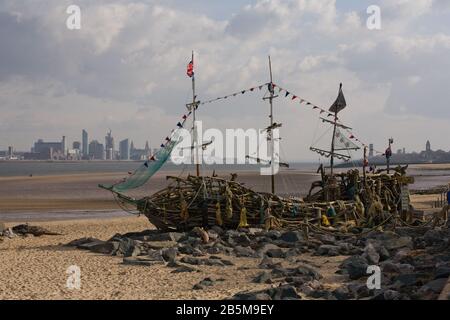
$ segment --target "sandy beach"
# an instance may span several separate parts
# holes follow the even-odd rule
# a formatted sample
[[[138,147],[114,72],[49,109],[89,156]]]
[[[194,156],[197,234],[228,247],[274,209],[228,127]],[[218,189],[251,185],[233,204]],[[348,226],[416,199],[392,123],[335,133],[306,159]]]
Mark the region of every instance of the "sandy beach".
[[[257,290],[272,286],[267,284],[256,284],[251,281],[260,271],[257,266],[260,260],[249,258],[225,257],[233,262],[235,266],[225,268],[209,266],[202,266],[198,272],[180,273],[171,273],[172,269],[162,266],[132,266],[123,264],[123,259],[119,257],[97,254],[64,246],[70,241],[84,237],[93,237],[106,241],[116,234],[149,229],[154,228],[145,217],[138,217],[120,212],[121,217],[116,217],[110,213],[120,211],[109,193],[97,187],[98,183],[112,183],[124,175],[117,173],[98,173],[23,177],[0,177],[0,220],[7,221],[6,226],[11,227],[21,222],[31,222],[35,225],[44,227],[61,235],[54,236],[5,238],[0,244],[0,299],[225,299],[242,290]],[[281,194],[303,195],[307,193],[310,183],[319,178],[317,174],[294,170],[285,172],[277,178],[278,183],[277,187]],[[336,288],[339,284],[339,275],[335,274],[339,265],[347,256],[324,257],[312,255],[308,253],[301,257],[308,263],[319,268],[324,278],[321,282],[326,288]],[[262,177],[253,172],[239,172],[239,180],[259,191],[268,191],[267,177]],[[66,286],[67,277],[66,270],[73,265],[81,267],[81,290],[69,290]],[[145,188],[139,191],[142,194],[153,192],[167,185],[166,176],[173,173],[162,172],[157,174]],[[420,209],[430,209],[438,195],[412,195],[413,205]],[[207,276],[219,281],[213,286],[200,291],[192,290],[193,286]],[[91,213],[90,219],[84,219],[82,213]],[[289,266],[289,261],[280,260],[284,266]],[[70,220],[63,218],[71,211]]]
[[[122,258],[93,253],[63,246],[69,242],[80,237],[94,237],[105,240],[111,238],[114,234],[145,230],[152,227],[143,216],[103,220],[85,220],[33,223],[63,235],[57,236],[29,237],[8,239],[0,243],[0,299],[225,299],[242,290],[254,290],[266,288],[271,285],[252,283],[251,279],[261,270],[256,267],[260,259],[228,257],[235,265],[227,268],[207,266],[199,268],[200,272],[180,273],[171,273],[172,269],[162,266],[132,266],[122,264]],[[305,254],[304,259],[313,265],[319,266],[324,277],[324,282],[330,289],[335,287],[339,276],[334,274],[338,264],[346,257],[315,257]],[[69,290],[66,286],[67,276],[66,271],[72,264],[81,268],[81,290]],[[213,287],[198,291],[192,289],[193,285],[206,277],[221,279]],[[288,266],[289,262],[283,261],[284,265]],[[14,222],[6,225],[13,226]]]

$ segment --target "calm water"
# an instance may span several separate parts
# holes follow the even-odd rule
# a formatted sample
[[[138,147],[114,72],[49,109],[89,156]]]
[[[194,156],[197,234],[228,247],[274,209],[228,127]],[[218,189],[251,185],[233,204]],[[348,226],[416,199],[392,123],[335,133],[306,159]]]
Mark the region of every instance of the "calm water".
[[[129,161],[80,161],[76,162],[26,161],[0,161],[0,177],[17,176],[28,176],[32,174],[34,176],[71,174],[84,173],[97,173],[101,172],[112,173],[126,173],[135,169],[143,162]],[[407,173],[415,177],[415,182],[411,187],[415,189],[423,189],[446,184],[450,182],[450,170],[427,170],[410,168]],[[209,175],[214,169],[219,172],[252,171],[259,172],[259,165],[202,165],[202,171]],[[283,171],[296,170],[315,173],[319,163],[291,163],[289,169],[283,169]],[[167,162],[160,171],[172,171],[193,170],[194,166],[178,166]],[[340,168],[336,171],[342,171],[349,170]]]
[[[85,173],[94,173],[105,172],[109,173],[122,172],[126,173],[134,170],[142,164],[142,162],[134,161],[79,161],[75,162],[51,161],[0,161],[0,177],[15,176],[29,176],[30,174],[39,176],[46,175],[55,175]],[[202,169],[208,171],[216,170],[217,171],[240,171],[244,170],[255,171],[259,170],[259,165],[203,165]],[[291,165],[291,169],[309,171],[316,170],[318,164],[308,163],[295,163]],[[185,167],[168,163],[163,166],[162,171],[181,171]],[[186,169],[193,169],[193,166],[187,166]]]

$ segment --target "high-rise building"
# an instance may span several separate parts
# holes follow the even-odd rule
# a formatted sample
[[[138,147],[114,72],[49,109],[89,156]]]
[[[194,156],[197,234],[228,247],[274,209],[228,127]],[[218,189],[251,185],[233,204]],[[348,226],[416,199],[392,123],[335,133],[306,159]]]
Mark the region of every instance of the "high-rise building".
[[[129,143],[129,139],[125,139],[125,140],[120,141],[119,147],[120,159],[123,160],[130,160],[130,152]]]
[[[67,153],[66,137],[64,136],[63,135],[61,144],[62,152],[62,153],[64,157]]]
[[[104,160],[105,153],[103,144],[99,143],[97,140],[93,140],[89,145],[88,155],[89,153],[89,159],[98,160]]]
[[[88,158],[89,153],[88,152],[88,134],[86,130],[84,128],[82,131],[82,157],[84,158]]]
[[[373,144],[369,144],[369,156],[370,158],[374,156],[374,146]]]
[[[105,137],[105,146],[106,160],[113,160],[114,158],[114,139],[112,136],[112,134],[111,130],[110,130]]]
[[[80,149],[81,147],[81,143],[78,141],[74,141],[72,145],[72,148],[76,150],[82,150]]]
[[[426,142],[426,152],[430,152],[431,150],[431,144],[429,140]]]
[[[8,155],[9,157],[13,157],[14,153],[13,148],[14,147],[10,146],[8,148]]]

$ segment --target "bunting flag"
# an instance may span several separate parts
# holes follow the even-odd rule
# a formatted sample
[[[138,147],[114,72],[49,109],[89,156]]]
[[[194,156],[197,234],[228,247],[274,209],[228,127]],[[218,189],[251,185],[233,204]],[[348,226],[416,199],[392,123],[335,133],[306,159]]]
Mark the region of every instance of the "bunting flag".
[[[292,100],[294,100],[298,97],[294,95],[292,98]]]
[[[240,94],[244,94],[248,92],[255,92],[255,88],[259,88],[260,91],[265,85],[269,85],[267,84],[260,84],[262,85],[252,87],[244,90],[239,91],[229,94],[228,95],[219,97],[205,101],[203,101],[198,105],[203,105],[208,104],[221,100],[227,99],[231,97],[235,97]]]
[[[163,144],[161,144],[160,147],[163,148],[166,146]]]
[[[178,121],[177,125],[180,129],[181,128],[184,126],[179,122]]]
[[[183,115],[182,119],[186,120],[187,119],[187,115]]]

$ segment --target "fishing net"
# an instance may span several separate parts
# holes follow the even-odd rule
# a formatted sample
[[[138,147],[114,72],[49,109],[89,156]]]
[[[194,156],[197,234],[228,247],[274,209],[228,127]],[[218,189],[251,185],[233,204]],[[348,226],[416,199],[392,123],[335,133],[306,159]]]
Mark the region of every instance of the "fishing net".
[[[358,146],[347,138],[346,137],[338,128],[336,128],[335,139],[335,150],[358,150],[359,148]]]
[[[176,145],[182,141],[182,133],[180,129],[176,129],[172,134],[168,142],[162,147],[148,160],[142,164],[142,165],[126,178],[119,182],[113,185],[101,185],[101,187],[105,188],[118,193],[122,193],[132,189],[138,188],[144,185],[165,163],[169,158],[172,152]]]

